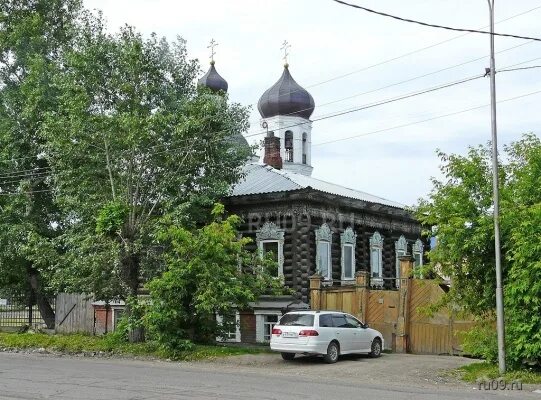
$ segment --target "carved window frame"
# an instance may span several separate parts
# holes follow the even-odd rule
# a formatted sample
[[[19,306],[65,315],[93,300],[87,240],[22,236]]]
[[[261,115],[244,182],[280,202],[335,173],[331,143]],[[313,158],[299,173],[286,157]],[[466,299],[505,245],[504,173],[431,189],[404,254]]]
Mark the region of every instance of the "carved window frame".
[[[407,241],[403,234],[401,235],[397,241],[395,243],[395,256],[396,270],[395,274],[396,280],[396,287],[400,287],[400,262],[399,257],[404,256],[407,254]]]
[[[340,235],[341,243],[341,279],[344,281],[351,281],[355,279],[355,272],[356,260],[355,255],[357,234],[353,230],[350,226]],[[346,278],[345,272],[346,268],[345,261],[345,253],[346,247],[350,247],[352,252],[351,263],[351,276]]]
[[[413,245],[412,250],[412,255],[414,259],[414,267],[413,265],[414,270],[419,269],[423,266],[423,258],[424,246],[423,242],[419,239],[417,239]],[[422,276],[418,271],[414,274],[416,275],[420,278],[422,278]],[[416,256],[418,256],[420,260],[418,260]]]
[[[331,281],[332,279],[332,253],[331,255],[332,247],[332,232],[328,224],[324,223],[315,231],[316,237],[316,272],[323,276],[324,280]],[[320,243],[327,243],[328,248],[327,255],[327,273],[325,276],[321,273],[320,250]]]
[[[283,278],[284,274],[283,272],[284,258],[283,252],[285,231],[279,228],[275,223],[271,222],[265,222],[262,226],[256,233],[256,240],[259,253],[262,258],[264,255],[264,243],[278,243],[278,253],[277,257],[278,261],[278,277]]]
[[[383,286],[383,261],[382,257],[383,251],[383,242],[384,238],[377,230],[371,237],[369,242],[370,244],[370,278],[372,285],[377,286]],[[379,274],[376,276],[374,276],[374,268],[376,260],[374,258],[374,250],[376,250],[377,255],[376,255],[379,268]]]

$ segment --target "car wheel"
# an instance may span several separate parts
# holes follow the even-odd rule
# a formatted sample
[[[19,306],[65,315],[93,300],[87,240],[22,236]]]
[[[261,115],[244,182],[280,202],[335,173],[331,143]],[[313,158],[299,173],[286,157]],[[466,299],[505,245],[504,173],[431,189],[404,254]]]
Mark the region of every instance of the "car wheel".
[[[379,338],[375,338],[372,343],[371,348],[371,352],[369,353],[371,357],[376,358],[381,356],[382,348],[382,343],[380,339]]]
[[[294,359],[295,355],[295,353],[282,352],[281,355],[283,359],[289,361]]]
[[[327,354],[324,357],[325,362],[328,363],[336,363],[338,359],[339,355],[339,347],[337,343],[335,342],[331,342],[328,346],[327,350]]]

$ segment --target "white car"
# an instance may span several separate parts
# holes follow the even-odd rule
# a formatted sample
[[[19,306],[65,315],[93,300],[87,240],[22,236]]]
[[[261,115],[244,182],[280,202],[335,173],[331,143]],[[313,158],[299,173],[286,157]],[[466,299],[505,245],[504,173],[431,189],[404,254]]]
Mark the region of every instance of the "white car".
[[[281,352],[283,360],[292,360],[297,353],[304,354],[323,355],[326,363],[335,363],[340,355],[349,354],[359,354],[366,353],[373,357],[380,357],[384,343],[382,334],[378,331],[369,327],[350,314],[334,311],[297,311],[284,314],[279,321],[273,328],[270,343],[271,350]]]

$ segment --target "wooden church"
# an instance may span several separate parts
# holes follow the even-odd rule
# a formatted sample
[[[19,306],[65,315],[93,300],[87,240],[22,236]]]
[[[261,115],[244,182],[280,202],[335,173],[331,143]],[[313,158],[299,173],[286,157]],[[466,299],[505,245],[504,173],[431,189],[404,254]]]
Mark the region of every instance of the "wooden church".
[[[315,108],[314,97],[294,80],[286,62],[282,75],[276,83],[263,93],[258,103],[262,126],[269,130],[264,140],[264,152],[261,158],[250,159],[244,167],[245,177],[232,188],[230,196],[223,200],[227,210],[242,217],[244,222],[240,229],[243,235],[253,238],[253,250],[263,253],[272,252],[279,264],[278,273],[285,285],[294,291],[294,296],[270,296],[261,298],[250,310],[239,311],[236,316],[237,329],[229,334],[226,340],[248,342],[268,342],[272,327],[283,313],[289,310],[309,307],[309,277],[316,273],[322,276],[324,285],[354,285],[356,271],[368,271],[372,288],[397,289],[399,274],[398,257],[407,253],[413,255],[417,266],[422,265],[425,243],[421,239],[421,225],[401,204],[364,192],[317,179],[311,176],[313,168],[311,155],[312,123],[310,118]],[[227,82],[217,73],[213,61],[209,70],[198,82],[214,91],[227,91]],[[235,142],[248,147],[247,141],[239,134]]]

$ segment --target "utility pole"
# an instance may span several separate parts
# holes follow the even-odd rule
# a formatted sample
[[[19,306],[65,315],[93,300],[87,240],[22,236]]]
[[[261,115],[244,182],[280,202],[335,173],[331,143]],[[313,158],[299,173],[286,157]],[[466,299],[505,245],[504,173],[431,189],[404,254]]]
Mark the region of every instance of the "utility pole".
[[[498,167],[497,125],[496,112],[496,84],[495,80],[496,76],[494,41],[494,4],[495,0],[487,0],[490,14],[490,83],[491,103],[491,119],[492,141],[492,159],[493,181],[493,211],[495,242],[496,296],[496,304],[498,355],[499,374],[504,374],[506,370],[505,355],[505,329],[504,314],[501,261],[500,228],[499,223],[499,190]]]

